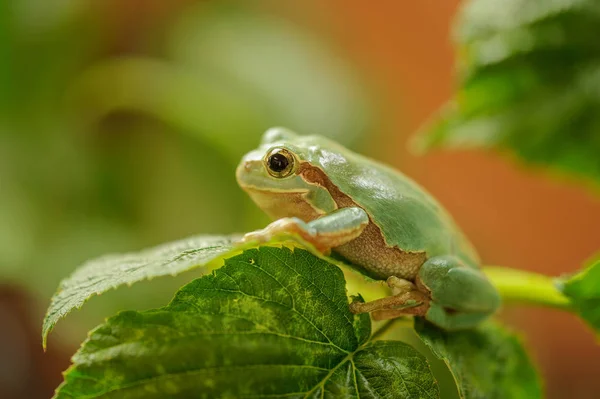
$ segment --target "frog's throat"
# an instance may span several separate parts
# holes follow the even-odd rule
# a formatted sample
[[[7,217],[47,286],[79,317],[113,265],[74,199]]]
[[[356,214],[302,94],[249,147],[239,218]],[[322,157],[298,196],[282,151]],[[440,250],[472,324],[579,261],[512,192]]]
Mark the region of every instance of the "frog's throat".
[[[307,199],[307,195],[311,193],[307,190],[287,191],[274,191],[270,189],[263,189],[247,186],[244,189],[258,206],[273,220],[280,219],[286,217],[297,217],[306,222],[313,220],[327,213],[329,213],[315,206],[312,202]]]
[[[302,163],[295,174],[288,178],[279,179],[266,174],[262,165],[252,161],[240,166],[237,171],[239,184],[250,196],[256,204],[274,219],[283,217],[296,216],[306,221],[334,211],[338,208],[337,203],[326,188],[316,182],[308,182],[303,174],[297,172],[302,169]]]

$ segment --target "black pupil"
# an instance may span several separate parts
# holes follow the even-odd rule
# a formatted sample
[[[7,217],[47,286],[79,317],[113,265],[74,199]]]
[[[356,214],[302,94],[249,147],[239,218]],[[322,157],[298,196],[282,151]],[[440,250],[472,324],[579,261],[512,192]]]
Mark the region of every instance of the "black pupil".
[[[277,153],[270,156],[268,161],[270,169],[276,172],[281,172],[285,170],[288,166],[289,162],[286,156],[280,153]]]

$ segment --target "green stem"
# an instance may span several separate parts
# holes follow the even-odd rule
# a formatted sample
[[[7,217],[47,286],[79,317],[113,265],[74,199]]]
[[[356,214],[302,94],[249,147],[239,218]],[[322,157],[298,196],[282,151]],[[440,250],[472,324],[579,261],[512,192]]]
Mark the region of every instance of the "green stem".
[[[572,310],[572,303],[557,287],[555,283],[555,279],[547,276],[520,270],[502,267],[492,266],[482,268],[484,272],[500,293],[505,302],[519,302],[545,306],[567,310]]]
[[[386,321],[373,332],[371,336],[371,340],[373,341],[381,338],[386,332],[390,330],[390,328],[394,325],[397,320],[398,319],[392,319]]]

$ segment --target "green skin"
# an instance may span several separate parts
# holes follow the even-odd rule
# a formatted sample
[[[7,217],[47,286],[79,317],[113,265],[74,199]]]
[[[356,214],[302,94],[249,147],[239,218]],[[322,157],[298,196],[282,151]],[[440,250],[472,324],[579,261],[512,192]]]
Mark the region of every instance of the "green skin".
[[[250,242],[267,242],[276,234],[287,233],[299,235],[325,254],[332,253],[345,259],[373,278],[386,280],[394,295],[365,303],[353,302],[350,306],[354,313],[370,312],[376,319],[387,319],[405,315],[422,316],[442,328],[449,330],[471,328],[494,313],[500,304],[500,298],[496,290],[479,270],[479,259],[474,249],[447,213],[430,194],[410,179],[397,171],[353,152],[328,139],[317,136],[299,136],[282,128],[273,128],[266,132],[259,148],[247,154],[242,160],[236,173],[239,184],[263,210],[276,221],[262,230],[247,234],[244,240]],[[274,175],[267,158],[274,152],[282,149],[291,155],[291,170],[284,176]]]

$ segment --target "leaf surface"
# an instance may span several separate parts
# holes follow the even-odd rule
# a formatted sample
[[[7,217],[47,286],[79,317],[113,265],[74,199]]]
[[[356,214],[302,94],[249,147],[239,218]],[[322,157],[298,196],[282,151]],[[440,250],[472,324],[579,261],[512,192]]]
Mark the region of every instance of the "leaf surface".
[[[158,277],[178,274],[196,267],[207,266],[213,261],[219,262],[222,256],[235,251],[233,244],[240,236],[197,236],[132,253],[107,255],[90,261],[79,268],[70,276],[62,281],[56,294],[52,297],[50,305],[43,322],[42,334],[44,348],[49,333],[59,320],[73,310],[79,308],[90,298],[121,286],[128,285]]]
[[[542,397],[542,391],[540,379],[521,342],[517,337],[492,322],[488,322],[475,329],[465,331],[449,332],[444,331],[421,319],[415,319],[415,328],[418,335],[437,357],[443,360],[448,366],[455,379],[460,397],[468,399],[482,398],[491,399],[514,398],[533,399]]]
[[[354,316],[349,310],[343,274],[339,268],[301,249],[262,247],[249,250],[226,261],[223,267],[184,286],[167,307],[141,312],[128,311],[111,318],[95,330],[73,358],[73,366],[65,373],[65,382],[57,390],[56,398],[162,398],[166,397],[249,398],[439,398],[438,389],[425,358],[408,344],[396,341],[369,341],[371,327],[369,315]]]

